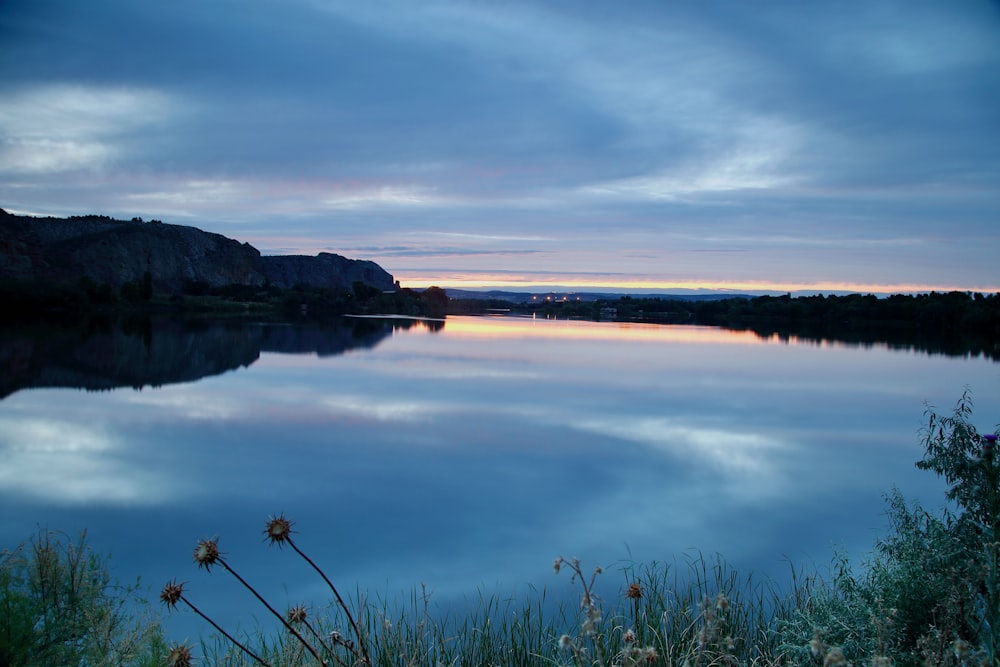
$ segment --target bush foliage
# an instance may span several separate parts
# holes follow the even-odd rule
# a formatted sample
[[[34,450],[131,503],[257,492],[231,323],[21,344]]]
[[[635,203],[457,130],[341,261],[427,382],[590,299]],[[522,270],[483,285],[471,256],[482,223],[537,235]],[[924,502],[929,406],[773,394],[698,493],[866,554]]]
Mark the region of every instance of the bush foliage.
[[[0,665],[15,667],[99,665],[150,666],[161,663],[165,653],[158,623],[146,612],[137,594],[138,585],[121,586],[111,580],[107,560],[92,552],[82,533],[76,541],[56,532],[41,529],[35,536],[11,550],[0,553]]]

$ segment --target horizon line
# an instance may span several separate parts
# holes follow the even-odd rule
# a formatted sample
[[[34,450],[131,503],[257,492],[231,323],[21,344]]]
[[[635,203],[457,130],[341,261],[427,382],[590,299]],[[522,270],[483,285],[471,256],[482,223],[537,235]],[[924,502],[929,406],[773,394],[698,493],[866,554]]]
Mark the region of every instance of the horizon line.
[[[429,287],[475,291],[488,291],[493,290],[521,292],[553,291],[660,292],[675,290],[698,292],[734,293],[747,292],[785,293],[801,292],[822,293],[836,292],[841,293],[901,294],[941,292],[985,293],[1000,293],[1000,286],[970,286],[910,283],[861,283],[841,281],[794,282],[748,281],[667,281],[645,280],[614,281],[554,280],[528,280],[456,278],[435,279],[424,277],[415,277],[407,280],[396,278],[401,286],[416,289],[425,289]]]

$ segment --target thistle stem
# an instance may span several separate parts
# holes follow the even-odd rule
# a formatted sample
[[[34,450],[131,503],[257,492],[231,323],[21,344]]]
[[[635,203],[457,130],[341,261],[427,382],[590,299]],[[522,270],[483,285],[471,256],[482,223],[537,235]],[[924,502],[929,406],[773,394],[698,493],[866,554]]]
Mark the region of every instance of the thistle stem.
[[[329,646],[308,621],[304,619],[303,623],[310,632],[320,644],[334,659],[338,664],[343,666],[345,664],[338,655],[334,652],[333,648]]]
[[[315,658],[322,665],[328,664],[319,655],[309,642],[279,613],[245,580],[234,570],[227,564],[223,558],[219,557],[217,561],[246,588],[275,616],[279,619],[282,623],[302,644]]]
[[[232,643],[257,662],[265,667],[272,667],[265,661],[237,640],[220,626],[212,619],[205,614],[182,595],[179,598],[192,610],[211,625],[227,639]]]
[[[361,650],[366,665],[373,665],[367,649],[366,643],[358,625],[351,614],[348,607],[334,585],[325,574],[322,570],[312,559],[299,549],[289,534],[285,539],[296,552],[321,576],[333,593],[338,603],[345,613],[348,620],[351,625]]]

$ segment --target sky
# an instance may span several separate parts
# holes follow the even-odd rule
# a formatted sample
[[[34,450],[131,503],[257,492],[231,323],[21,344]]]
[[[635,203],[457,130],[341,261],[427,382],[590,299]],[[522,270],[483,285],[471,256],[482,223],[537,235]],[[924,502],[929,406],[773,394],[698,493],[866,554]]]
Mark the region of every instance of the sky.
[[[325,251],[377,262],[406,287],[537,289],[848,291],[1000,290],[1000,3],[969,1],[701,2],[316,0],[0,0],[0,206],[11,213],[61,216],[93,213],[190,225],[248,242],[266,254],[312,254]]]

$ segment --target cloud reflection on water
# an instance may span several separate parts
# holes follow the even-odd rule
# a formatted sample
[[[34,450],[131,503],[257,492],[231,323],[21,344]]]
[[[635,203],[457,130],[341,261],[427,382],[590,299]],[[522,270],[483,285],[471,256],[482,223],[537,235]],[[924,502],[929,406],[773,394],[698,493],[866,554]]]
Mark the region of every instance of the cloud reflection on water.
[[[167,499],[168,480],[144,466],[134,466],[123,460],[121,454],[127,445],[117,436],[98,425],[88,425],[70,421],[27,417],[23,418],[0,418],[0,452],[3,462],[0,472],[0,493],[61,505],[157,503]]]

